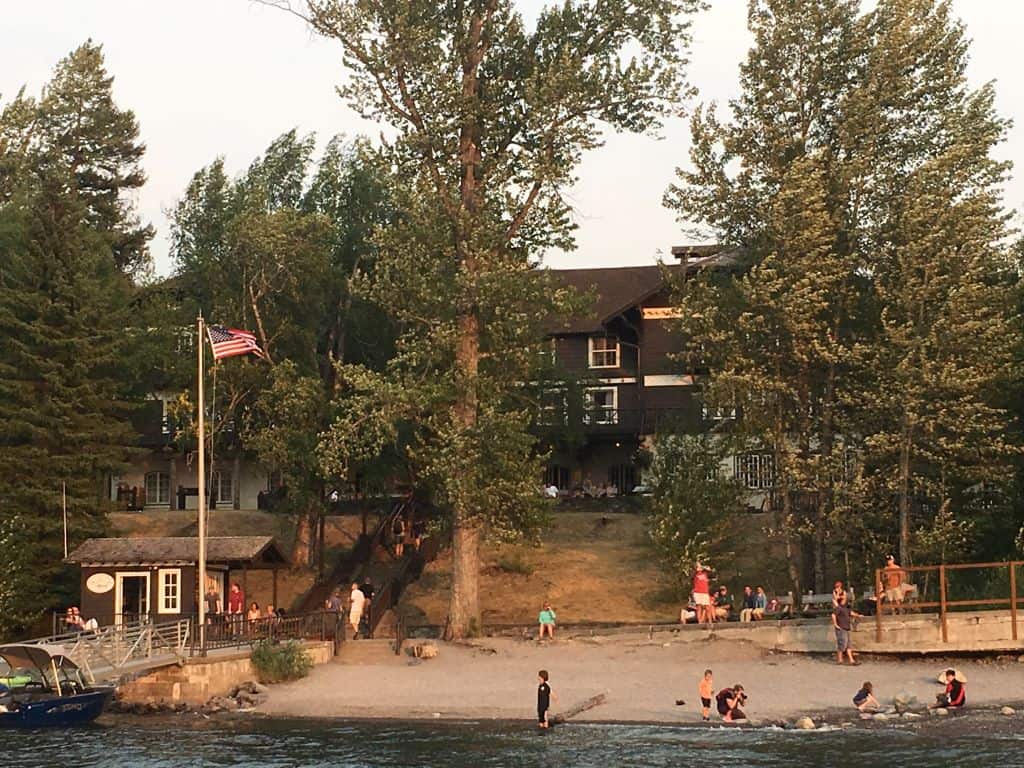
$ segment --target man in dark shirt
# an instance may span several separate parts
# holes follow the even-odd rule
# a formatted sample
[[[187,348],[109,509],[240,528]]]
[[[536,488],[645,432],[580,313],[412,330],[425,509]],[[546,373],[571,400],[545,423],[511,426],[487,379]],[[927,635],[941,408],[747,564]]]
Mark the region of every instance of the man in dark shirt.
[[[947,669],[945,673],[946,681],[946,687],[944,693],[937,695],[936,703],[933,708],[959,708],[964,706],[966,702],[965,690],[962,682],[956,678],[956,671],[953,669]]]
[[[855,612],[850,608],[845,594],[840,594],[832,615],[832,620],[836,638],[837,650],[837,664],[843,664],[843,655],[845,651],[850,665],[857,665],[853,654],[850,636],[852,629],[852,617],[860,618],[861,614]]]
[[[733,603],[733,599],[730,595],[728,589],[725,585],[721,585],[718,589],[713,597],[714,607],[714,613],[716,620],[725,621],[729,619]]]
[[[538,725],[542,728],[549,728],[548,713],[552,694],[551,689],[548,683],[549,675],[546,670],[540,670],[538,674],[539,681],[537,705],[538,717]]]

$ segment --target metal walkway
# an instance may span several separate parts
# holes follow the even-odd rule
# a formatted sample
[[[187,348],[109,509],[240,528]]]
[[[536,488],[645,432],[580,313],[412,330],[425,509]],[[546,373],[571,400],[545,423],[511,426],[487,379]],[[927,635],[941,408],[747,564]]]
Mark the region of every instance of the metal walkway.
[[[179,662],[189,656],[192,622],[189,618],[175,621],[159,623],[143,621],[117,624],[87,631],[68,633],[25,641],[29,644],[60,646],[65,654],[80,667],[88,680],[93,683],[110,680]]]

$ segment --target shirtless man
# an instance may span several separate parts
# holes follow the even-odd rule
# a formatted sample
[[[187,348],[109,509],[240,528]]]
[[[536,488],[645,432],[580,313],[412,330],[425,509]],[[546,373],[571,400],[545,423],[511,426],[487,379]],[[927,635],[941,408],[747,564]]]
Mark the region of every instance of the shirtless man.
[[[882,577],[884,589],[884,600],[893,604],[894,612],[897,612],[903,602],[904,594],[903,583],[905,572],[895,561],[894,556],[890,554],[886,558],[886,566],[883,568]]]

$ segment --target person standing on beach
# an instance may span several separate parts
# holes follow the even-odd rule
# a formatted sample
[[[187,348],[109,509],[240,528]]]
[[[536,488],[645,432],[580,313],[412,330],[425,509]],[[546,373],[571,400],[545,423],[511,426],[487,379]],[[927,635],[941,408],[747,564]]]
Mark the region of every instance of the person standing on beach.
[[[552,698],[558,699],[553,693],[549,684],[549,675],[548,671],[543,669],[538,672],[538,677],[539,681],[537,699],[538,724],[540,728],[546,729],[550,727],[549,718],[549,711]]]
[[[852,629],[852,618],[859,618],[861,614],[854,612],[847,603],[846,593],[839,595],[837,604],[832,613],[832,620],[835,633],[837,650],[837,664],[843,664],[843,653],[847,655],[850,666],[859,664],[854,659],[850,637]]]
[[[902,605],[904,594],[903,585],[904,577],[906,572],[896,563],[894,555],[891,554],[886,557],[886,565],[883,569],[882,576],[884,587],[884,599],[893,604],[894,612],[897,612]]]
[[[692,592],[696,610],[698,623],[712,623],[713,617],[710,595],[710,581],[709,576],[702,564],[698,562],[693,580]]]
[[[357,583],[351,584],[350,600],[349,621],[354,633],[353,639],[357,639],[359,632],[361,620],[366,598],[364,594],[360,589]]]
[[[714,696],[713,677],[711,669],[706,669],[699,684],[698,689],[701,704],[702,720],[706,722],[710,720],[710,710],[712,699]]]

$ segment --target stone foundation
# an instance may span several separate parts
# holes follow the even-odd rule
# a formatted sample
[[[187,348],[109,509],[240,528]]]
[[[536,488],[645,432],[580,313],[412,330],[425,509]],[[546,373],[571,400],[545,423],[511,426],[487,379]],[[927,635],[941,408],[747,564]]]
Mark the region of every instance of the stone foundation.
[[[213,697],[226,695],[233,688],[245,682],[255,680],[256,673],[251,663],[249,650],[236,653],[189,659],[182,663],[160,668],[118,687],[118,696],[123,704],[176,704],[201,705]],[[333,659],[333,642],[316,642],[304,644],[315,664],[322,664]]]

